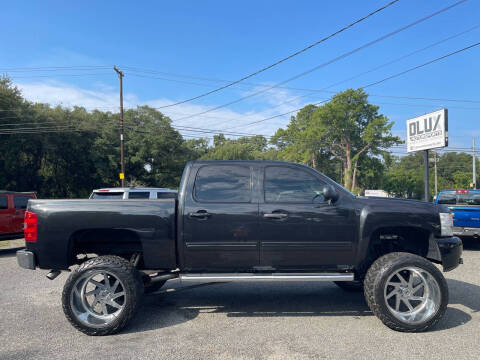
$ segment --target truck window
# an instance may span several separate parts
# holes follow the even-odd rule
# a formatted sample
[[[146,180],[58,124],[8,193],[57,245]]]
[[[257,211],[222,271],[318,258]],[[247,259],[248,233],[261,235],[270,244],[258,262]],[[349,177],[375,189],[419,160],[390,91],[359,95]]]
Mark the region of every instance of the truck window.
[[[178,195],[174,192],[157,192],[157,199],[165,199],[176,198],[177,196]]]
[[[245,166],[238,166],[222,165],[220,166],[207,166],[201,167],[197,174],[194,187],[194,195],[196,200],[202,202],[215,202],[238,203],[246,203],[251,201],[251,172],[249,167]]]
[[[32,198],[31,196],[25,195],[15,195],[14,198],[14,205],[15,209],[26,209],[28,200]]]
[[[94,192],[91,198],[94,199],[107,199],[105,200],[114,199],[122,199],[123,197],[123,192]]]
[[[150,192],[129,192],[128,195],[128,199],[149,199],[150,195]]]
[[[0,210],[3,209],[8,209],[8,200],[7,196],[0,196]]]
[[[265,201],[271,203],[317,203],[325,201],[322,194],[324,183],[319,180],[314,176],[304,170],[281,166],[270,166],[265,168],[264,191],[265,197]]]
[[[446,204],[455,205],[456,203],[456,194],[452,192],[443,192],[445,193],[440,193],[438,196],[438,203],[441,204]]]
[[[457,204],[472,205],[480,205],[480,193],[468,193],[466,194],[458,194],[457,203]]]

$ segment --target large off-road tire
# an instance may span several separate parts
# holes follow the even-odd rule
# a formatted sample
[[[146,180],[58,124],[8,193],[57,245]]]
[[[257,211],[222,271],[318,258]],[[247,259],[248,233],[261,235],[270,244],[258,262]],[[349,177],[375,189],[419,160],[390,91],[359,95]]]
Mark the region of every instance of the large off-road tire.
[[[86,261],[73,271],[65,284],[62,295],[62,303],[65,316],[74,327],[85,334],[97,336],[113,334],[124,328],[134,315],[139,305],[143,292],[143,283],[140,273],[132,264],[123,258],[116,256],[100,256]]]
[[[418,332],[427,330],[436,324],[445,313],[448,302],[448,286],[442,273],[430,262],[422,257],[410,253],[396,252],[382,256],[374,262],[368,271],[364,283],[364,292],[367,303],[374,314],[387,326],[396,331],[409,332]]]
[[[342,289],[348,292],[361,292],[364,290],[364,286],[362,281],[356,280],[354,281],[335,281],[334,283]]]

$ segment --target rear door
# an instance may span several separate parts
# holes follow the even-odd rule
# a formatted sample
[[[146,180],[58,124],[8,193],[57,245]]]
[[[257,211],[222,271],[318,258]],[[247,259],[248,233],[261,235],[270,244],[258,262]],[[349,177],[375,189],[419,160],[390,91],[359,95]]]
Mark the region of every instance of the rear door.
[[[9,210],[9,195],[5,194],[0,194],[0,234],[8,234],[13,232],[11,228],[13,207],[11,205]]]
[[[255,195],[256,183],[255,169],[247,164],[230,164],[208,164],[194,168],[191,175],[190,182],[194,181],[193,191],[189,191],[184,200],[183,217],[183,251],[185,268],[190,271],[248,271],[259,265],[258,210],[258,201]]]
[[[33,195],[27,194],[12,194],[13,200],[14,209],[12,217],[12,229],[14,233],[19,233],[23,232],[24,217],[27,206],[28,200],[33,198]]]

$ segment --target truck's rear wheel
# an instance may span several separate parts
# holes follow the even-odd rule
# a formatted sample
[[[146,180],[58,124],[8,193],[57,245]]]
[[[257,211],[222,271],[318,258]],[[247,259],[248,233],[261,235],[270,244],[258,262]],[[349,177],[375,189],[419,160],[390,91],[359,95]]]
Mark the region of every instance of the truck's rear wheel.
[[[67,318],[74,327],[88,335],[108,335],[119,331],[131,320],[139,304],[143,291],[143,283],[139,272],[125,259],[115,256],[101,256],[86,261],[70,275],[63,289],[62,298],[63,309]]]
[[[376,260],[368,271],[364,283],[365,298],[372,312],[386,325],[394,330],[406,332],[415,332],[424,331],[436,324],[445,313],[448,302],[448,289],[446,281],[441,272],[429,261],[419,256],[408,253],[390,253]]]

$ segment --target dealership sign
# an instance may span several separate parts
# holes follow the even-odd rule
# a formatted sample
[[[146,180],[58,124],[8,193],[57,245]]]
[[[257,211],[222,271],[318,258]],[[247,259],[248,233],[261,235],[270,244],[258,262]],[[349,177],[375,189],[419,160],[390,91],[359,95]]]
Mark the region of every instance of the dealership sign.
[[[412,152],[448,146],[448,109],[443,109],[411,119],[407,120],[407,152]]]

